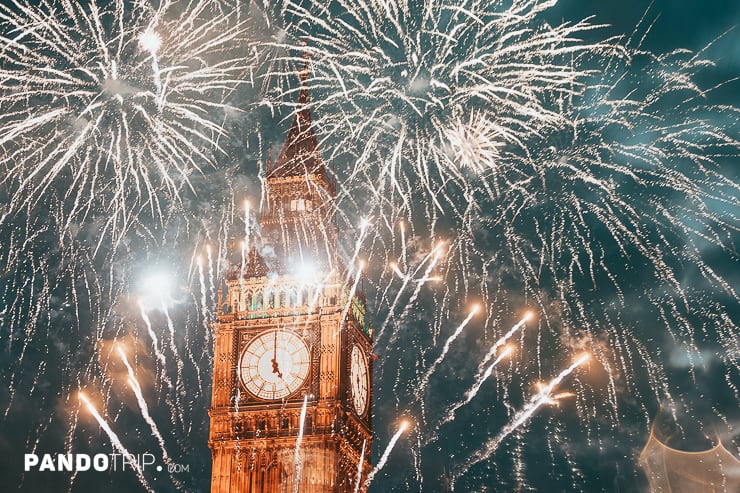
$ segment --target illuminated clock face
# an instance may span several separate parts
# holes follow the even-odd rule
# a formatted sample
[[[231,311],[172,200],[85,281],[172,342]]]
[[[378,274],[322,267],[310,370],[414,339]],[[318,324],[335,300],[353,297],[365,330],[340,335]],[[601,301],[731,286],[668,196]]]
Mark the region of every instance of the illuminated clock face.
[[[352,402],[358,414],[363,415],[367,409],[369,389],[368,367],[367,360],[364,353],[356,344],[352,349],[351,354],[350,382]]]
[[[310,364],[309,350],[304,341],[294,333],[287,331],[276,329],[263,332],[251,340],[244,351],[240,363],[240,378],[247,389],[252,395],[265,400],[277,400],[291,395],[303,385],[308,376]]]

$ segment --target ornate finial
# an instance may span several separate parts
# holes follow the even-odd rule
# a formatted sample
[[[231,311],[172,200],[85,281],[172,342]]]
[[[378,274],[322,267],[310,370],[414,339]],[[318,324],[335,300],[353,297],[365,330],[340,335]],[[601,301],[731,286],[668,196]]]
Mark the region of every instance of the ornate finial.
[[[300,72],[301,85],[304,85],[310,74],[310,68],[311,58],[309,53],[307,50],[303,50],[302,54],[303,62],[303,66]],[[308,44],[304,41],[304,46]]]

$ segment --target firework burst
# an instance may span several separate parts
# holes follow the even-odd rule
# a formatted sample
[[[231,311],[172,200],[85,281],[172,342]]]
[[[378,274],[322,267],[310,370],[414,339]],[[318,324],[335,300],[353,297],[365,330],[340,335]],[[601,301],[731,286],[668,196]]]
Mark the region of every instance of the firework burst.
[[[580,92],[590,71],[573,61],[585,55],[619,48],[608,43],[589,44],[578,39],[595,27],[586,22],[550,26],[538,17],[545,7],[534,1],[518,1],[508,6],[498,2],[467,2],[454,6],[434,1],[371,2],[351,1],[316,7],[289,4],[283,8],[295,22],[284,28],[298,44],[282,43],[289,54],[304,50],[312,57],[311,85],[320,96],[313,105],[319,130],[329,142],[336,141],[332,158],[342,161],[341,149],[348,149],[353,165],[341,174],[357,181],[369,180],[375,194],[385,196],[398,215],[433,214],[432,210],[417,210],[409,201],[409,191],[416,188],[429,198],[433,207],[443,212],[455,200],[451,188],[467,188],[472,174],[495,170],[502,155],[525,147],[530,136],[562,121],[564,116],[551,103],[553,99]],[[296,60],[289,57],[283,60],[283,67]],[[282,95],[288,95],[293,89],[285,87]]]
[[[182,13],[172,1],[155,8],[144,2],[129,3],[119,0],[101,8],[96,2],[45,1],[34,7],[18,1],[2,7],[0,15],[2,38],[0,81],[2,122],[0,166],[3,170],[3,186],[11,198],[2,215],[3,221],[33,207],[49,195],[58,197],[66,228],[97,220],[100,237],[118,242],[129,228],[147,218],[162,221],[171,202],[180,200],[182,191],[193,188],[190,178],[213,162],[213,151],[218,151],[224,113],[231,111],[224,100],[240,82],[248,68],[241,55],[231,58],[243,35],[243,24],[234,16],[213,16],[208,2],[194,2]]]

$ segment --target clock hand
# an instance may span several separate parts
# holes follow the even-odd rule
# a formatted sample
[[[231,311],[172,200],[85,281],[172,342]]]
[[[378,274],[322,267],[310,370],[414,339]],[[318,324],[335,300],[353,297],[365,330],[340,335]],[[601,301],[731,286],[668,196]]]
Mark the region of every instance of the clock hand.
[[[281,379],[283,378],[282,374],[279,369],[279,365],[277,359],[277,331],[275,331],[274,342],[274,353],[272,361],[271,359],[272,367],[272,373],[275,374]]]

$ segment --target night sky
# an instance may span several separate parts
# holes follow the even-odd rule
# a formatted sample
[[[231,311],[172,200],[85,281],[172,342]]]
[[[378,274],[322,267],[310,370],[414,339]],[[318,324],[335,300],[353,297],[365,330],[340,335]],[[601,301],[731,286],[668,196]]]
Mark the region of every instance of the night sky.
[[[142,217],[116,248],[102,247],[105,254],[91,255],[106,215],[99,210],[80,220],[69,238],[57,243],[55,198],[62,197],[73,178],[65,174],[34,203],[0,223],[0,259],[0,370],[6,383],[0,391],[0,476],[4,490],[33,492],[146,491],[132,472],[23,473],[23,453],[111,453],[110,440],[72,394],[81,388],[109,407],[98,409],[132,453],[161,453],[129,389],[115,383],[127,370],[113,355],[111,341],[120,339],[130,348],[150,411],[174,460],[188,470],[171,474],[148,472],[144,475],[154,491],[210,491],[210,453],[207,444],[210,397],[209,341],[201,304],[201,286],[193,252],[204,252],[206,244],[232,246],[244,227],[240,208],[244,198],[260,197],[259,170],[280,145],[287,123],[286,115],[252,103],[256,90],[246,89],[229,94],[231,104],[248,109],[225,116],[227,131],[213,165],[192,176],[192,193],[179,182],[182,199],[158,217],[142,207]],[[545,406],[503,441],[491,458],[469,468],[458,478],[455,491],[648,491],[648,482],[636,461],[655,420],[658,433],[675,448],[692,451],[710,448],[716,435],[735,456],[740,456],[738,396],[739,365],[727,365],[727,346],[738,345],[737,327],[740,316],[737,297],[704,281],[699,269],[675,252],[666,256],[680,282],[691,287],[685,318],[693,328],[665,331],[677,318],[662,313],[653,300],[674,300],[667,287],[651,278],[639,252],[627,245],[624,258],[617,247],[603,252],[623,294],[602,273],[575,279],[586,315],[607,311],[604,326],[616,321],[635,330],[626,338],[633,374],[611,373],[595,363],[558,387],[558,392],[577,392],[554,406]],[[441,307],[442,290],[426,289],[404,309],[395,312],[393,335],[383,337],[376,348],[373,463],[377,463],[402,417],[418,424],[398,441],[387,465],[374,479],[370,492],[446,492],[452,476],[492,438],[498,435],[535,392],[534,382],[548,380],[571,361],[575,350],[615,342],[606,335],[584,343],[577,326],[561,333],[553,328],[583,319],[558,302],[558,289],[547,290],[547,273],[543,274],[540,303],[507,262],[504,238],[492,217],[498,209],[483,202],[473,238],[480,259],[470,264],[472,285],[488,285],[486,316],[472,319],[419,396],[418,385],[454,328],[464,320],[470,303],[484,298],[469,293]],[[597,2],[564,0],[543,15],[552,24],[593,16],[592,23],[610,25],[589,33],[589,41],[650,30],[640,48],[658,55],[682,48],[696,52],[713,43],[702,55],[715,63],[696,76],[702,89],[720,86],[704,95],[703,104],[740,108],[740,62],[740,2],[730,0]],[[481,394],[438,431],[432,424],[470,387],[477,364],[495,339],[520,319],[523,307],[537,305],[538,320],[514,338],[537,364],[505,362],[482,387]],[[729,225],[729,233],[703,251],[704,259],[732,289],[740,289],[737,250],[737,143],[732,153],[723,148],[716,163],[736,195],[723,203],[708,202]],[[146,280],[161,272],[170,277],[165,296],[178,339],[174,343],[182,365],[170,357],[163,369],[151,352],[137,299],[145,299],[154,329],[166,341],[168,322]],[[386,266],[382,256],[395,257],[397,238],[380,232],[377,241],[363,244],[370,251],[390,252],[372,257],[365,289],[378,329],[388,315],[390,297],[383,292]],[[409,257],[419,261],[430,249],[423,212],[408,213],[416,228],[409,235]],[[342,239],[346,258],[350,257],[360,230],[353,226],[362,213],[360,196],[345,202],[356,209],[345,211]],[[10,209],[16,181],[0,181],[0,216]],[[183,392],[162,397],[162,376],[179,374]],[[0,143],[3,174],[9,167],[20,140]],[[684,201],[683,194],[656,186],[649,190],[663,203]],[[435,222],[436,233],[455,231],[455,217],[442,214]],[[668,241],[680,252],[684,240],[673,228],[667,228]],[[353,189],[341,167],[346,156],[338,158],[338,184]],[[645,190],[635,188],[635,207],[646,207]],[[737,121],[728,116],[726,132],[738,139]],[[447,273],[447,285],[462,289],[462,277]],[[618,396],[618,412],[608,405],[610,384]],[[722,323],[735,334],[721,340],[715,325]],[[653,355],[660,368],[647,367],[640,350]],[[543,202],[538,211],[547,218],[557,206]],[[663,398],[666,385],[679,404],[675,408]],[[74,294],[84,286],[94,294],[95,301]],[[631,76],[650,78],[635,62]],[[696,351],[684,348],[686,338],[698,341]],[[664,232],[657,230],[647,233],[650,245]],[[594,226],[595,241],[610,234]],[[233,249],[221,259],[238,261]],[[9,113],[4,91],[0,111]],[[530,223],[523,228],[524,235],[536,229]],[[612,302],[622,294],[627,302]]]

